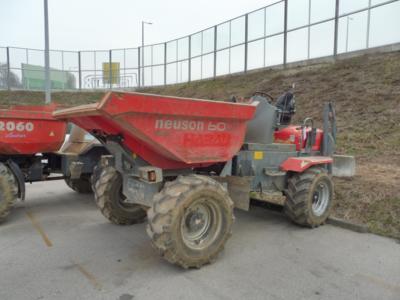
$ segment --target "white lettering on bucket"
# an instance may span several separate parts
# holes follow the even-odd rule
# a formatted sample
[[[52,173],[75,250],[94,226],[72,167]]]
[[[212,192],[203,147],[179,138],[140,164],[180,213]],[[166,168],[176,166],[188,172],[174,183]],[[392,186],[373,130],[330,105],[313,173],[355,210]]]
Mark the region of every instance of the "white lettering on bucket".
[[[155,122],[155,129],[173,130],[192,131],[217,131],[221,132],[222,131],[226,131],[227,127],[225,122],[202,121],[196,120],[185,120],[157,119]]]

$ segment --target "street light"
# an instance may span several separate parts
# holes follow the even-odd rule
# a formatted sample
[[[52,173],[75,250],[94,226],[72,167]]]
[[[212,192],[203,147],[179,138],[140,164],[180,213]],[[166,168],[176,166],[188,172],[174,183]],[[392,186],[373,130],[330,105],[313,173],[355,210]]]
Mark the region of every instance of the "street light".
[[[48,1],[44,0],[44,22],[45,44],[45,49],[44,53],[45,63],[45,103],[48,104],[51,102],[51,93],[50,88],[51,90],[50,73],[50,69],[49,48],[49,36],[48,15]]]
[[[347,16],[347,20],[346,35],[346,52],[348,52],[348,46],[349,30],[349,24],[350,20],[353,20],[353,18],[349,16]]]
[[[143,70],[142,75],[143,73],[142,79],[142,83],[143,87],[145,85],[144,80],[145,79],[144,72],[144,51],[145,53],[144,48],[144,26],[145,24],[150,25],[154,24],[151,22],[142,21],[142,66]]]

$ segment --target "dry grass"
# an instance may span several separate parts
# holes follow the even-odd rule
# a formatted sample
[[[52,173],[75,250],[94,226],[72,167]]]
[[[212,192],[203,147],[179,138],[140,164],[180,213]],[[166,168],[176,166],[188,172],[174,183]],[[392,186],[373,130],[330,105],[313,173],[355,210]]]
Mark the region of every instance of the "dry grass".
[[[44,105],[44,99],[45,97],[44,92],[34,91],[0,91],[0,107],[6,107],[9,105]],[[99,101],[104,94],[103,92],[53,92],[52,95],[52,101],[57,103],[64,104],[68,106],[74,106],[82,104],[93,103]]]
[[[268,70],[241,75],[224,77],[214,80],[202,81],[165,87],[144,89],[145,92],[161,94],[221,100],[228,99],[231,95],[250,96],[255,90],[264,90],[276,97],[291,87],[292,83],[296,84],[295,92],[297,104],[297,113],[295,118],[297,122],[309,115],[320,122],[324,101],[334,101],[337,113],[339,134],[337,152],[355,155],[357,159],[357,174],[352,180],[335,179],[336,187],[336,203],[333,215],[357,222],[367,224],[372,232],[393,237],[400,238],[400,51],[388,54],[368,55],[336,62],[335,64],[322,64],[285,70]],[[53,98],[57,102],[70,105],[93,102],[101,98],[102,93],[54,93]],[[32,103],[42,102],[43,93],[10,92],[0,92],[0,104],[27,102]]]

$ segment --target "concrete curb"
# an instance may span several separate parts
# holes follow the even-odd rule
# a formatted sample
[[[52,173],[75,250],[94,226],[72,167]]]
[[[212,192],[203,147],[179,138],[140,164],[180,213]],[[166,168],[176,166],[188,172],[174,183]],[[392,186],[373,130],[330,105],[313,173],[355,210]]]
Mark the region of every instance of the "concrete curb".
[[[367,226],[366,225],[354,223],[346,220],[334,217],[330,217],[327,219],[327,223],[332,225],[360,233],[369,233],[369,230]]]

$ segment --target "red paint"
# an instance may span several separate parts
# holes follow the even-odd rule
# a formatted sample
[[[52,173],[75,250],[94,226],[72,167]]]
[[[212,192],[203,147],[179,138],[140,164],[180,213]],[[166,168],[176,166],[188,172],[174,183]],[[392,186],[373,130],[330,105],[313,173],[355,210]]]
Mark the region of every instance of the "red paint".
[[[204,166],[229,160],[239,151],[243,143],[246,127],[246,121],[252,119],[257,105],[241,104],[182,98],[136,93],[108,93],[98,104],[82,106],[63,110],[53,113],[56,118],[70,121],[88,131],[100,130],[108,134],[119,134],[123,136],[125,146],[130,150],[152,165],[166,169],[171,169]]]
[[[58,151],[64,141],[66,130],[66,122],[57,120],[52,117],[52,113],[57,106],[53,104],[45,106],[13,106],[8,109],[0,109],[0,155],[17,155],[42,153]]]
[[[289,158],[285,161],[280,166],[283,171],[287,171],[302,172],[314,165],[331,164],[333,163],[333,159],[331,157],[317,156],[311,156],[307,157],[291,157]]]
[[[291,126],[286,127],[274,132],[274,138],[276,143],[280,143],[295,144],[296,146],[296,150],[299,151],[305,147],[307,141],[302,141],[301,137],[302,135],[302,130],[300,126],[291,125]],[[321,144],[323,136],[323,131],[317,128],[316,139],[315,143],[312,147],[312,151],[319,151],[321,148]],[[305,132],[310,132],[312,128],[307,127]]]

